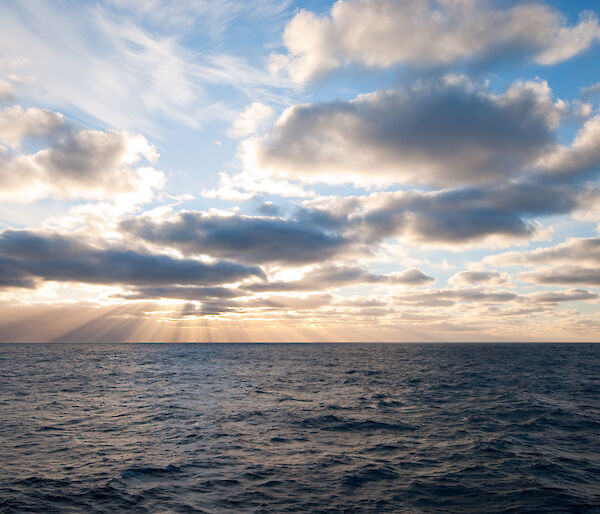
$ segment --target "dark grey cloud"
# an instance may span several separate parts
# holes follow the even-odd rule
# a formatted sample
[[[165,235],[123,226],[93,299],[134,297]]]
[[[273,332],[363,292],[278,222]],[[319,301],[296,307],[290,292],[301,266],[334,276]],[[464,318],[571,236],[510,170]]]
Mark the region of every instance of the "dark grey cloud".
[[[222,261],[209,264],[193,259],[176,259],[166,255],[143,253],[121,248],[106,248],[96,247],[74,236],[23,230],[6,230],[0,234],[0,258],[3,265],[2,270],[3,277],[12,277],[13,285],[21,283],[27,287],[35,280],[78,282],[101,284],[115,284],[145,286],[164,284],[169,285],[207,285],[222,284],[252,277],[263,277],[264,273],[257,267],[250,267],[226,261]]]
[[[222,216],[196,212],[181,212],[171,219],[160,221],[145,217],[140,217],[127,220],[121,223],[121,228],[126,232],[149,242],[176,248],[188,254],[203,254],[250,263],[306,263],[323,261],[348,248],[351,242],[338,233],[326,230],[298,220],[267,217],[254,217],[238,215]]]
[[[258,208],[259,215],[273,217],[280,216],[281,214],[280,208],[271,201],[267,201],[262,203]]]

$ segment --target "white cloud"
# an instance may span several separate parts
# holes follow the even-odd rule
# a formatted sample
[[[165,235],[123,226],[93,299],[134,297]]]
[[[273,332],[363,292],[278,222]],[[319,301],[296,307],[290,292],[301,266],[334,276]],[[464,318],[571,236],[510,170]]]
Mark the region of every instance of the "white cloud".
[[[406,91],[382,91],[361,95],[353,100],[297,105],[286,109],[267,136],[245,140],[239,148],[246,170],[251,173],[309,182],[352,183],[363,185],[403,183],[434,185],[480,184],[520,174],[542,156],[554,143],[554,131],[565,111],[564,102],[553,102],[552,93],[547,83],[542,81],[516,82],[503,93],[498,95],[461,77],[450,76],[439,82],[421,83]]]
[[[286,71],[294,82],[303,83],[326,72],[350,63],[358,63],[372,67],[387,67],[400,64],[417,65],[442,65],[466,59],[484,60],[507,54],[521,54],[541,64],[550,65],[567,59],[585,50],[600,37],[600,28],[596,17],[590,13],[583,13],[577,25],[568,26],[560,13],[544,5],[527,3],[503,10],[493,8],[491,2],[467,0],[339,0],[333,6],[329,15],[319,16],[305,9],[298,12],[286,27],[282,38],[288,54],[272,54],[270,65],[272,72]]]
[[[504,286],[510,284],[511,280],[508,274],[500,272],[493,270],[495,271],[462,271],[454,275],[449,279],[449,283],[453,285],[466,286],[477,284],[485,284],[489,286]]]
[[[209,189],[203,189],[201,195],[206,198],[217,198],[229,201],[243,201],[248,200],[262,194],[272,195],[289,198],[303,198],[310,197],[315,195],[314,191],[305,190],[302,186],[286,180],[275,179],[267,177],[263,177],[249,173],[239,173],[234,175],[223,172],[219,172],[219,182],[217,188]]]
[[[596,115],[587,121],[577,134],[571,146],[558,145],[551,151],[542,157],[536,165],[540,168],[551,172],[560,173],[574,173],[589,170],[600,165],[600,115]]]
[[[229,136],[233,138],[243,138],[254,134],[265,125],[268,120],[274,115],[273,109],[268,105],[258,102],[254,102],[242,112],[234,122],[231,129],[228,133]]]
[[[77,131],[66,125],[63,117],[58,113],[37,109],[23,109],[16,107],[5,110],[0,116],[0,137],[17,146],[23,137],[41,134],[52,136],[54,140],[48,147],[31,154],[6,151],[0,155],[0,197],[5,201],[27,202],[46,197],[104,199],[137,203],[150,200],[153,190],[162,186],[164,179],[162,172],[141,163],[142,159],[150,163],[159,157],[155,148],[142,136],[111,130],[105,131],[85,130]]]
[[[55,134],[65,127],[65,119],[62,114],[50,111],[46,109],[32,108],[25,109],[17,105],[6,108],[0,112],[0,140],[12,147],[19,147],[23,139],[28,137]]]

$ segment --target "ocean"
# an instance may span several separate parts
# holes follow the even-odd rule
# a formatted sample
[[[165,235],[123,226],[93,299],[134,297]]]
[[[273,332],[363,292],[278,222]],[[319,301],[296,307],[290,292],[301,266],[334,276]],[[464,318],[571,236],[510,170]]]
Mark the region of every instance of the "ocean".
[[[503,512],[600,512],[600,344],[369,344],[0,344],[0,512]]]

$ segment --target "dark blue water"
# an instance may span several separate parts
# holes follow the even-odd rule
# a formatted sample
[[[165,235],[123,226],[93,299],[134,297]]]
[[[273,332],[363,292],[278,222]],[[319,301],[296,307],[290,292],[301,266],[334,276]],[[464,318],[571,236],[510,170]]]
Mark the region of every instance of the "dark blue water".
[[[75,512],[85,511],[190,512],[600,512],[600,345],[378,345],[0,345],[0,511]]]

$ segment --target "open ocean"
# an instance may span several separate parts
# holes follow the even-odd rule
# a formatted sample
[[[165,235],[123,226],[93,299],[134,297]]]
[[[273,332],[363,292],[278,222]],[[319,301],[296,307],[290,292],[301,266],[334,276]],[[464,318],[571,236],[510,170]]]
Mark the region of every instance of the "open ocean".
[[[0,512],[498,512],[600,512],[600,344],[135,344],[0,344]]]

